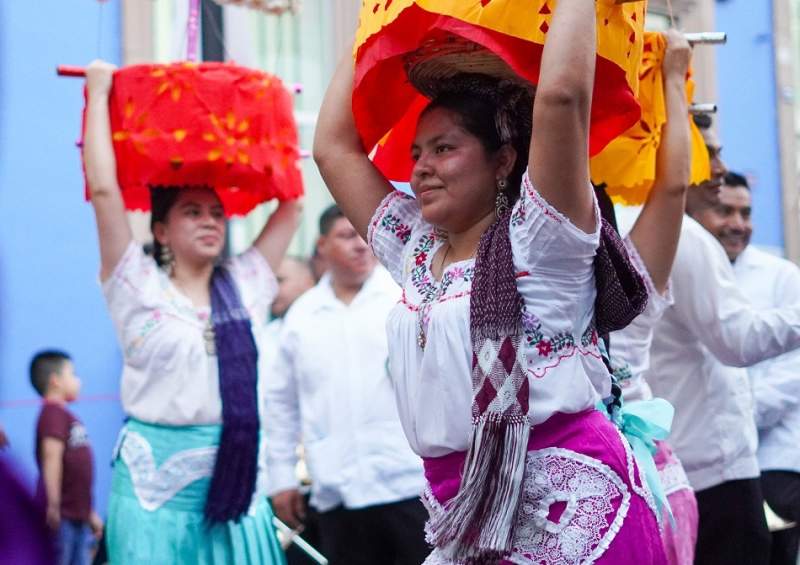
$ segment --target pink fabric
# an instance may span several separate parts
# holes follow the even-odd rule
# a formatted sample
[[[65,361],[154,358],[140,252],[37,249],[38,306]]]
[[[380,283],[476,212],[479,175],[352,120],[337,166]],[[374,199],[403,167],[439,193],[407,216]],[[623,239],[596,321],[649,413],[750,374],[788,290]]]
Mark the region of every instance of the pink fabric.
[[[629,564],[642,565],[666,565],[668,561],[665,556],[655,515],[645,498],[636,492],[646,490],[639,475],[638,468],[634,469],[634,479],[630,478],[627,453],[619,433],[603,414],[593,409],[577,414],[556,414],[542,424],[533,427],[527,450],[532,451],[553,447],[569,450],[596,460],[608,466],[622,481],[630,493],[630,505],[621,526],[608,547],[594,563],[609,565]],[[444,503],[457,493],[466,452],[456,452],[441,457],[424,459],[425,475],[434,496],[439,503]],[[549,520],[557,522],[564,505],[555,504],[550,507]],[[611,503],[615,514],[621,505],[619,501]],[[515,555],[516,560],[525,556]]]
[[[694,492],[687,482],[686,486],[675,490],[667,485],[674,492],[668,493],[668,499],[673,515],[675,525],[674,528],[665,511],[662,521],[663,526],[662,540],[669,565],[692,565],[694,561],[698,527],[698,508]],[[673,453],[669,445],[664,442],[657,442],[658,450],[654,458],[659,473],[670,472],[670,468],[676,466],[682,467],[680,462]]]

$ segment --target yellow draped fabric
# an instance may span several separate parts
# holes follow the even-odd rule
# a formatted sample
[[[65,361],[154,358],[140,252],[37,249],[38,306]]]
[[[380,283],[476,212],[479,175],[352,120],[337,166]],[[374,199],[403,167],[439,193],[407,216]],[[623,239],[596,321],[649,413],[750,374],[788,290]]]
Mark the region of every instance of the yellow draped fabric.
[[[666,122],[666,104],[663,88],[663,77],[661,66],[666,48],[666,41],[662,33],[646,33],[640,75],[638,100],[642,109],[641,121],[607,145],[605,149],[591,160],[592,181],[596,184],[605,184],[607,192],[615,202],[630,205],[639,205],[645,202],[655,179],[657,154],[661,141],[662,128]],[[708,155],[702,136],[689,116],[692,142],[691,184],[697,184],[710,178],[710,167]],[[687,79],[687,100],[692,101],[694,90],[694,82]]]
[[[396,20],[405,9],[415,6],[431,13],[452,17],[477,26],[543,45],[558,0],[532,0],[524,2],[517,0],[364,0],[354,48],[354,54],[384,27]],[[598,55],[612,62],[626,71],[627,79],[632,91],[636,94],[638,82],[638,62],[642,54],[642,43],[640,35],[646,12],[646,1],[638,1],[616,4],[614,0],[597,0],[598,26]]]

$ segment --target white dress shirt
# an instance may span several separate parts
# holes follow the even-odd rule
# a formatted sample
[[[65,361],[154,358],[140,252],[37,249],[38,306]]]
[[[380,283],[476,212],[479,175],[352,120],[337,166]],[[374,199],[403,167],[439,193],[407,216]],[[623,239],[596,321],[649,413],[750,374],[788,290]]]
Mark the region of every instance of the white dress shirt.
[[[753,405],[746,367],[800,346],[800,308],[785,308],[778,310],[756,310],[739,290],[730,262],[717,240],[693,219],[684,217],[678,250],[671,278],[674,305],[668,308],[656,328],[651,353],[651,366],[646,376],[654,394],[670,401],[676,409],[670,441],[682,461],[694,490],[704,490],[732,480],[758,477],[759,471],[756,456],[757,435],[753,415]]]
[[[435,457],[468,449],[472,428],[472,341],[470,335],[470,298],[475,259],[451,263],[437,282],[432,273],[432,258],[445,242],[443,235],[423,219],[417,200],[397,192],[388,195],[371,220],[368,239],[376,254],[403,289],[403,298],[389,315],[390,362],[402,424],[414,451],[424,457]],[[593,263],[599,241],[599,220],[592,233],[584,233],[544,200],[525,175],[510,221],[510,237],[518,290],[523,299],[524,361],[530,387],[529,421],[536,426],[557,413],[577,413],[593,408],[600,399],[610,393],[610,378],[599,351],[593,321],[596,292]],[[424,349],[419,344],[420,332],[427,337]]]
[[[421,460],[409,448],[399,421],[392,385],[387,369],[386,317],[400,296],[400,290],[383,268],[377,268],[348,306],[336,297],[328,274],[317,285],[297,299],[287,313],[280,332],[278,356],[267,377],[265,405],[266,418],[268,485],[270,494],[297,487],[295,472],[297,446],[302,437],[307,467],[312,480],[311,504],[322,513],[341,505],[351,509],[395,502],[420,496],[424,486]]]
[[[758,460],[762,470],[786,470],[800,472],[800,351],[794,351],[748,368],[755,402],[755,417],[759,435]],[[742,252],[733,265],[734,271],[741,290],[757,308],[768,309],[800,304],[800,270],[795,264],[757,249],[751,245]]]

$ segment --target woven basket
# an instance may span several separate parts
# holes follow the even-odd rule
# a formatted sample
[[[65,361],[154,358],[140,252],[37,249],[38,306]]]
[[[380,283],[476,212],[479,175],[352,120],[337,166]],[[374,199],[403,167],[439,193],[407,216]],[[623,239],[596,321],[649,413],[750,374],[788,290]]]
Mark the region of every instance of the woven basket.
[[[535,87],[512,70],[510,66],[498,56],[483,46],[453,34],[427,39],[417,50],[410,53],[405,57],[405,68],[410,82],[416,89],[428,98],[435,98],[441,88],[448,80],[461,73],[471,73],[488,75],[503,80],[511,81],[533,92]]]

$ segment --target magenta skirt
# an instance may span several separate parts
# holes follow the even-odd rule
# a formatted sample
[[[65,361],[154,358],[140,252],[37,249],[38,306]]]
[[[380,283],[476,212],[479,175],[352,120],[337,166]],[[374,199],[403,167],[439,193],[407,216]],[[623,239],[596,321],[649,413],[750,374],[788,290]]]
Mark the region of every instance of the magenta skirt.
[[[513,551],[500,563],[505,564],[565,565],[595,563],[609,565],[667,565],[652,497],[644,484],[627,443],[612,423],[600,412],[591,410],[576,414],[556,414],[544,423],[534,427],[529,441],[522,500],[514,532]],[[442,457],[425,459],[424,464],[428,487],[423,498],[432,516],[445,511],[443,505],[458,492],[465,453],[457,452]],[[458,565],[437,547],[425,561],[425,565]]]
[[[696,498],[681,463],[666,442],[657,442],[658,450],[654,458],[660,479],[672,511],[674,522],[674,527],[666,514],[662,518],[662,538],[669,565],[693,565],[699,518]]]

